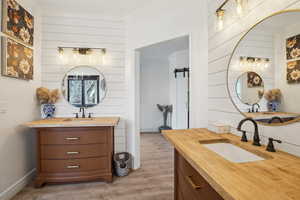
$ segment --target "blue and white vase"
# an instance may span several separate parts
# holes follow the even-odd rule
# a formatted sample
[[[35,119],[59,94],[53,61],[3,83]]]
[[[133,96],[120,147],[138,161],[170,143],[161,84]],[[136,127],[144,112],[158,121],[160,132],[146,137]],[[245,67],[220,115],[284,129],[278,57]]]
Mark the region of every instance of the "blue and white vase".
[[[54,104],[42,104],[41,107],[41,115],[43,119],[52,118],[54,117],[54,115],[56,108]]]
[[[280,103],[277,101],[271,101],[267,103],[267,107],[269,112],[278,112],[279,110]]]

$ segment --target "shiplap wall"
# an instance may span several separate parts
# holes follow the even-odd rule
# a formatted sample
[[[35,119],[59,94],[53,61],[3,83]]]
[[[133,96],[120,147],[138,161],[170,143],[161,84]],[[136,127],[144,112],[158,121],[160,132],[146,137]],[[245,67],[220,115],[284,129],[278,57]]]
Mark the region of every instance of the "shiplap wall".
[[[125,83],[125,73],[124,69],[125,55],[125,25],[124,21],[116,19],[104,19],[88,17],[83,18],[74,16],[42,16],[42,85],[50,89],[61,88],[61,83],[65,73],[74,66],[66,66],[62,65],[58,57],[57,47],[61,46],[72,47],[82,47],[107,48],[107,53],[105,56],[105,61],[103,66],[94,66],[103,73],[107,81],[108,91],[106,98],[101,104],[93,108],[86,109],[90,112],[96,117],[103,116],[121,116],[120,124],[115,128],[115,149],[117,152],[126,151],[125,122],[124,116],[126,111],[125,106],[127,98],[127,93]],[[56,117],[73,117],[75,112],[80,110],[71,106],[62,98],[57,104]]]
[[[274,13],[282,10],[300,8],[300,0],[248,0],[248,10],[244,17],[240,18],[236,16],[234,1],[229,1],[229,3],[226,7],[226,16],[224,29],[218,32],[215,26],[216,22],[215,12],[218,7],[224,1],[222,0],[209,1],[208,17],[209,31],[209,73],[208,71],[209,81],[208,85],[209,89],[209,127],[213,130],[215,122],[221,122],[229,124],[233,127],[237,127],[238,122],[244,117],[236,110],[231,101],[226,86],[227,82],[226,77],[227,68],[231,54],[235,46],[248,29],[250,28],[260,20]],[[261,132],[263,142],[266,143],[268,137],[278,138],[284,141],[281,145],[275,145],[281,149],[299,156],[300,154],[300,137],[299,133],[300,129],[300,122],[286,126],[278,127],[272,127],[260,126],[260,134]],[[246,128],[250,132],[253,130],[250,125]],[[236,131],[232,131],[238,134]]]

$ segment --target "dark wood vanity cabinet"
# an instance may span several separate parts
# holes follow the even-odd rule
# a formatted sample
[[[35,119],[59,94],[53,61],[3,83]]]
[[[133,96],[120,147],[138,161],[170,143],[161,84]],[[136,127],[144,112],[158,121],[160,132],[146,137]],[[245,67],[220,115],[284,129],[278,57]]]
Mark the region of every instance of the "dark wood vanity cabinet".
[[[208,183],[186,160],[181,156],[179,152],[175,150],[175,200],[223,200],[223,199]]]
[[[37,170],[36,187],[40,187],[45,183],[74,182],[83,181],[88,181],[102,179],[111,182],[113,177],[112,170],[112,159],[114,151],[114,127],[85,127],[67,128],[41,128],[37,129]]]

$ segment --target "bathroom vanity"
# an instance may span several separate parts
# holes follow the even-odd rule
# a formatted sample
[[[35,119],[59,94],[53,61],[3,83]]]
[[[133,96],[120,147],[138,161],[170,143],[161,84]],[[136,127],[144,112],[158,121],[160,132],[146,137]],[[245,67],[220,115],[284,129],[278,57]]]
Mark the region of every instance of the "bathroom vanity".
[[[255,199],[264,200],[295,200],[300,199],[300,175],[299,171],[300,165],[300,158],[280,151],[273,153],[266,151],[266,146],[253,146],[251,141],[247,142],[241,142],[239,137],[232,134],[217,134],[206,129],[192,129],[188,130],[176,130],[164,131],[164,136],[175,148],[175,200],[196,200],[200,199],[211,200],[251,200]]]
[[[58,118],[31,122],[24,124],[28,127],[36,129],[37,133],[37,175],[35,183],[36,187],[40,187],[45,183],[61,183],[68,182],[89,181],[101,179],[111,183],[113,177],[112,168],[112,159],[114,152],[114,127],[118,125],[119,119],[118,117],[104,117],[102,118]]]

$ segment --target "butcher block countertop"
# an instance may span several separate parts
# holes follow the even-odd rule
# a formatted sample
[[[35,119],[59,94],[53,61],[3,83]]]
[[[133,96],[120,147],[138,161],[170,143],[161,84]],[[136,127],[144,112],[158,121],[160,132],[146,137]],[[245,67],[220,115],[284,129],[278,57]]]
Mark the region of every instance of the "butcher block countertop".
[[[116,126],[119,122],[120,118],[118,117],[99,117],[95,118],[56,118],[40,120],[26,123],[24,125],[31,128],[55,128],[74,127],[95,127],[112,126]]]
[[[164,131],[164,137],[175,146],[177,150],[208,182],[225,200],[300,200],[300,158],[281,151],[273,153],[265,151],[265,146],[260,147],[254,146],[250,142],[246,143],[240,142],[240,137],[230,134],[216,134],[206,129],[191,129],[189,130],[176,130]],[[200,144],[221,142],[227,141],[255,154],[264,158],[266,160],[244,163],[233,163]]]

